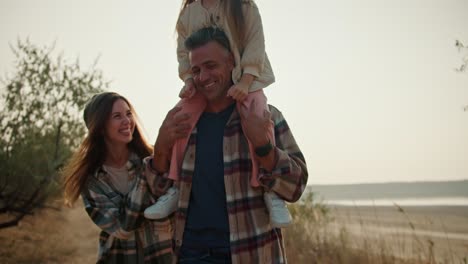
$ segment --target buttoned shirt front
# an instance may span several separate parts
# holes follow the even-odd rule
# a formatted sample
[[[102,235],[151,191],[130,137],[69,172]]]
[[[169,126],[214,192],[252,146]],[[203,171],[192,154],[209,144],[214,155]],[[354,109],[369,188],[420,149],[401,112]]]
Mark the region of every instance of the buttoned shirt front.
[[[120,193],[113,183],[107,171],[101,167],[88,179],[87,186],[81,194],[86,210],[91,219],[101,230],[99,238],[98,256],[97,263],[171,263],[173,254],[172,235],[173,230],[171,220],[166,218],[159,221],[151,221],[143,217],[143,210],[155,201],[162,193],[150,193],[145,176],[145,168],[142,160],[133,154],[126,165],[129,175],[128,179],[131,184],[128,193]]]
[[[295,202],[300,198],[306,186],[308,175],[304,157],[297,144],[290,130],[286,121],[280,111],[274,107],[270,106],[274,126],[276,145],[273,151],[277,154],[278,160],[275,168],[270,173],[260,167],[259,180],[261,187],[253,188],[250,183],[251,171],[251,159],[246,138],[243,133],[238,112],[234,110],[224,130],[223,150],[225,190],[229,224],[231,253],[233,263],[285,263],[286,259],[281,229],[271,227],[267,209],[263,198],[264,190],[270,190],[275,192],[285,200],[289,202]],[[193,173],[195,164],[196,136],[196,127],[191,134],[182,165],[179,186],[180,197],[179,195],[178,209],[175,214],[175,230],[174,237],[176,254],[182,244],[182,240],[185,226],[190,197]],[[150,188],[154,188],[156,192],[162,192],[161,187],[167,188],[157,184],[156,180],[168,174],[159,174],[147,164],[147,175]],[[145,160],[149,164],[150,158]]]

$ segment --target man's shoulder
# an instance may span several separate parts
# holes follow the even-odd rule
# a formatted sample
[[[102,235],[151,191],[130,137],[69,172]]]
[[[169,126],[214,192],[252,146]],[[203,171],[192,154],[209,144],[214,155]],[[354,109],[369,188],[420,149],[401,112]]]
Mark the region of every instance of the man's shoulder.
[[[284,118],[282,112],[276,107],[274,105],[268,104],[269,110],[271,114],[272,120],[276,121],[285,119]]]
[[[273,114],[273,112],[281,114],[281,111],[276,107],[274,105],[268,104],[269,109],[272,114]]]

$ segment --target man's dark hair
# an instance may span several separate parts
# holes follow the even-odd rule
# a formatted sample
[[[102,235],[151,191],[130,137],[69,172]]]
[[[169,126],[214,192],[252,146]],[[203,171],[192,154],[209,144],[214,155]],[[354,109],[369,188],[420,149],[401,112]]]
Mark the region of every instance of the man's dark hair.
[[[230,52],[231,51],[230,47],[229,40],[224,31],[218,28],[212,27],[205,27],[191,34],[185,41],[185,46],[187,50],[191,51],[212,41],[216,42],[225,48]]]

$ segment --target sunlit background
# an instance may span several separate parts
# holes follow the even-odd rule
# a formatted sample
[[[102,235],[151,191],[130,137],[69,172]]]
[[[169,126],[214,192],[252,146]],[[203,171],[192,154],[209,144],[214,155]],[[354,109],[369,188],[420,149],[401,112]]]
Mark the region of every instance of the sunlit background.
[[[270,102],[283,112],[307,160],[310,175],[308,184],[319,184],[468,179],[468,113],[462,110],[468,103],[468,72],[458,74],[454,69],[460,65],[463,55],[453,46],[457,39],[468,45],[468,0],[334,0],[324,1],[302,0],[289,1],[257,0],[264,26],[267,51],[278,81],[265,90]],[[159,127],[166,113],[178,100],[178,93],[182,84],[177,75],[175,24],[181,1],[51,0],[1,0],[0,5],[0,72],[2,76],[13,71],[14,57],[10,47],[18,39],[29,38],[31,42],[41,46],[50,46],[55,42],[55,51],[72,60],[78,56],[83,68],[90,67],[99,56],[96,68],[102,69],[106,79],[111,81],[111,89],[124,95],[135,105],[151,140],[155,139]]]

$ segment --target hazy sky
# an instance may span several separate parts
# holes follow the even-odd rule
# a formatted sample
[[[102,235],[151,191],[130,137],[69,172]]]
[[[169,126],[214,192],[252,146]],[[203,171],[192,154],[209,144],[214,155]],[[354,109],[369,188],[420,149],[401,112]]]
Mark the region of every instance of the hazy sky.
[[[463,106],[468,104],[468,73],[461,74],[453,71],[461,62],[462,55],[454,48],[455,38],[468,44],[468,0],[330,0],[326,1],[304,0],[285,1],[257,0],[264,24],[267,51],[278,81],[265,90],[270,102],[283,112],[307,160],[309,171],[309,183],[341,183],[468,179],[468,112],[463,112]],[[175,24],[181,1],[59,0],[1,0],[0,5],[0,73],[13,73],[14,58],[9,46],[19,37],[45,47],[55,43],[57,53],[62,52],[71,62],[78,56],[83,68],[89,67],[97,56],[101,56],[96,68],[102,69],[106,78],[112,81],[110,89],[125,95],[135,105],[152,142],[166,113],[178,100],[177,96],[182,83],[177,76]]]

